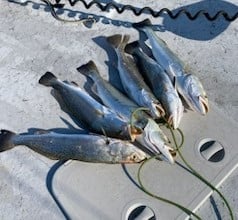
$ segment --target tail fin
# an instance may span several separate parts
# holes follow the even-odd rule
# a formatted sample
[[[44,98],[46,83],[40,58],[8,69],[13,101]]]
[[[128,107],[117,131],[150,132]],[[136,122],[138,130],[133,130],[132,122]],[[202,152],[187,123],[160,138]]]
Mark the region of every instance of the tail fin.
[[[122,35],[118,34],[115,35],[111,36],[110,36],[106,38],[109,44],[111,44],[114,48],[118,48],[120,45],[122,41]]]
[[[124,50],[130,39],[130,36],[128,35],[124,35],[121,43],[120,48]]]
[[[140,47],[140,45],[138,41],[133,41],[135,42],[132,42],[126,45],[125,50],[126,53],[133,54],[135,50],[135,49]]]
[[[46,72],[39,80],[39,83],[46,86],[52,86],[57,79],[55,75],[54,74],[50,72]]]
[[[149,26],[153,25],[152,24],[150,20],[151,19],[146,18],[148,19],[146,19],[142,21],[137,23],[133,23],[132,26],[133,27],[137,29],[139,29]]]
[[[99,72],[97,67],[95,63],[91,60],[89,62],[77,68],[77,70],[83,74],[84,75],[89,77],[93,79],[95,75],[96,76],[98,77],[99,76]]]
[[[12,139],[12,137],[16,135],[16,134],[10,131],[6,130],[0,130],[0,152],[1,152],[12,149],[14,146],[14,144],[11,139]]]
[[[114,35],[109,37],[107,37],[107,41],[115,48],[124,49],[130,38],[130,36],[129,35],[125,35],[123,36],[119,34]]]

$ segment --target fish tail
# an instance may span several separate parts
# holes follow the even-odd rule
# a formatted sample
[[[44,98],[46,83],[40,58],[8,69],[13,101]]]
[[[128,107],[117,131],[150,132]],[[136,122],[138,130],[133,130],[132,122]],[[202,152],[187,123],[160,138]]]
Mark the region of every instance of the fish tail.
[[[46,86],[53,86],[57,79],[57,78],[54,74],[50,72],[46,72],[39,80],[39,83]]]
[[[126,45],[125,50],[126,53],[133,54],[136,48],[140,48],[138,47],[140,46],[138,41],[133,41],[135,42],[132,42]]]
[[[141,29],[148,26],[151,26],[152,24],[150,20],[151,19],[146,18],[148,19],[146,19],[142,21],[137,23],[133,23],[132,26],[133,27],[137,29]]]
[[[122,40],[120,48],[124,50],[129,41],[130,37],[129,35],[124,35]]]
[[[15,133],[7,130],[0,130],[0,152],[6,151],[12,149],[14,146],[14,144],[12,140],[12,137],[16,135]]]
[[[77,68],[78,71],[84,75],[89,77],[93,79],[96,75],[97,78],[99,76],[99,72],[97,67],[95,63],[93,62],[95,61],[90,60],[89,62]]]
[[[119,34],[114,35],[109,37],[107,37],[107,41],[115,48],[124,49],[130,38],[130,36],[129,35],[125,35],[123,36]]]
[[[106,38],[108,43],[112,45],[114,48],[118,48],[120,45],[122,41],[122,35],[120,34],[116,34],[111,36],[110,36]]]

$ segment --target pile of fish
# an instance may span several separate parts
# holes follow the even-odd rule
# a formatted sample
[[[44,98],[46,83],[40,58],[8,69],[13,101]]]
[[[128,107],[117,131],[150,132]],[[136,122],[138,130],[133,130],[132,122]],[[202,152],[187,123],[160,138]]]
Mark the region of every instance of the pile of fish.
[[[156,120],[162,118],[166,120],[174,129],[178,128],[180,122],[183,114],[184,109],[180,96],[190,108],[204,115],[208,112],[208,99],[201,83],[197,77],[189,72],[183,63],[179,59],[155,33],[151,27],[151,21],[147,19],[141,22],[132,24],[134,28],[145,33],[148,37],[151,48],[151,57],[143,51],[142,42],[137,41],[129,43],[130,35],[114,35],[106,38],[110,45],[114,48],[118,58],[117,67],[124,90],[125,94],[114,87],[107,81],[102,78],[95,63],[91,61],[77,68],[79,72],[88,77],[93,81],[92,90],[101,101],[99,102],[82,89],[74,82],[61,81],[52,72],[47,72],[40,78],[39,83],[45,86],[52,87],[60,96],[72,116],[87,126],[92,134],[61,134],[45,131],[40,131],[34,134],[23,135],[14,133],[6,130],[1,130],[0,139],[0,151],[8,150],[18,145],[24,145],[37,152],[50,158],[64,160],[71,159],[91,162],[114,163],[135,163],[140,162],[146,158],[148,154],[160,154],[162,158],[174,164],[176,154],[165,134],[164,134]]]

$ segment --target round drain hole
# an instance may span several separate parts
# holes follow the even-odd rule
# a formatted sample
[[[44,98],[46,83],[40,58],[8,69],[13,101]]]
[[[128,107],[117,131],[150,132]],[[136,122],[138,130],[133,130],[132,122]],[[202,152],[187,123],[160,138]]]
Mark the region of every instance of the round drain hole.
[[[126,216],[126,220],[156,220],[155,214],[151,208],[147,206],[139,204],[131,206],[128,211]]]
[[[221,143],[215,140],[207,138],[208,139],[203,139],[199,144],[199,151],[203,158],[207,160],[207,161],[214,162],[219,162],[223,159],[225,155],[225,151],[223,145],[222,147]]]

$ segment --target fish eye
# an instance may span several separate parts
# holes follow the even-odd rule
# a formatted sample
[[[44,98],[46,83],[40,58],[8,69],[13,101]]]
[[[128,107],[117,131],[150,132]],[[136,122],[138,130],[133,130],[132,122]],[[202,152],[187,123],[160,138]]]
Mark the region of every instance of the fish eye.
[[[138,158],[136,154],[134,154],[130,157],[134,160],[137,160]]]

